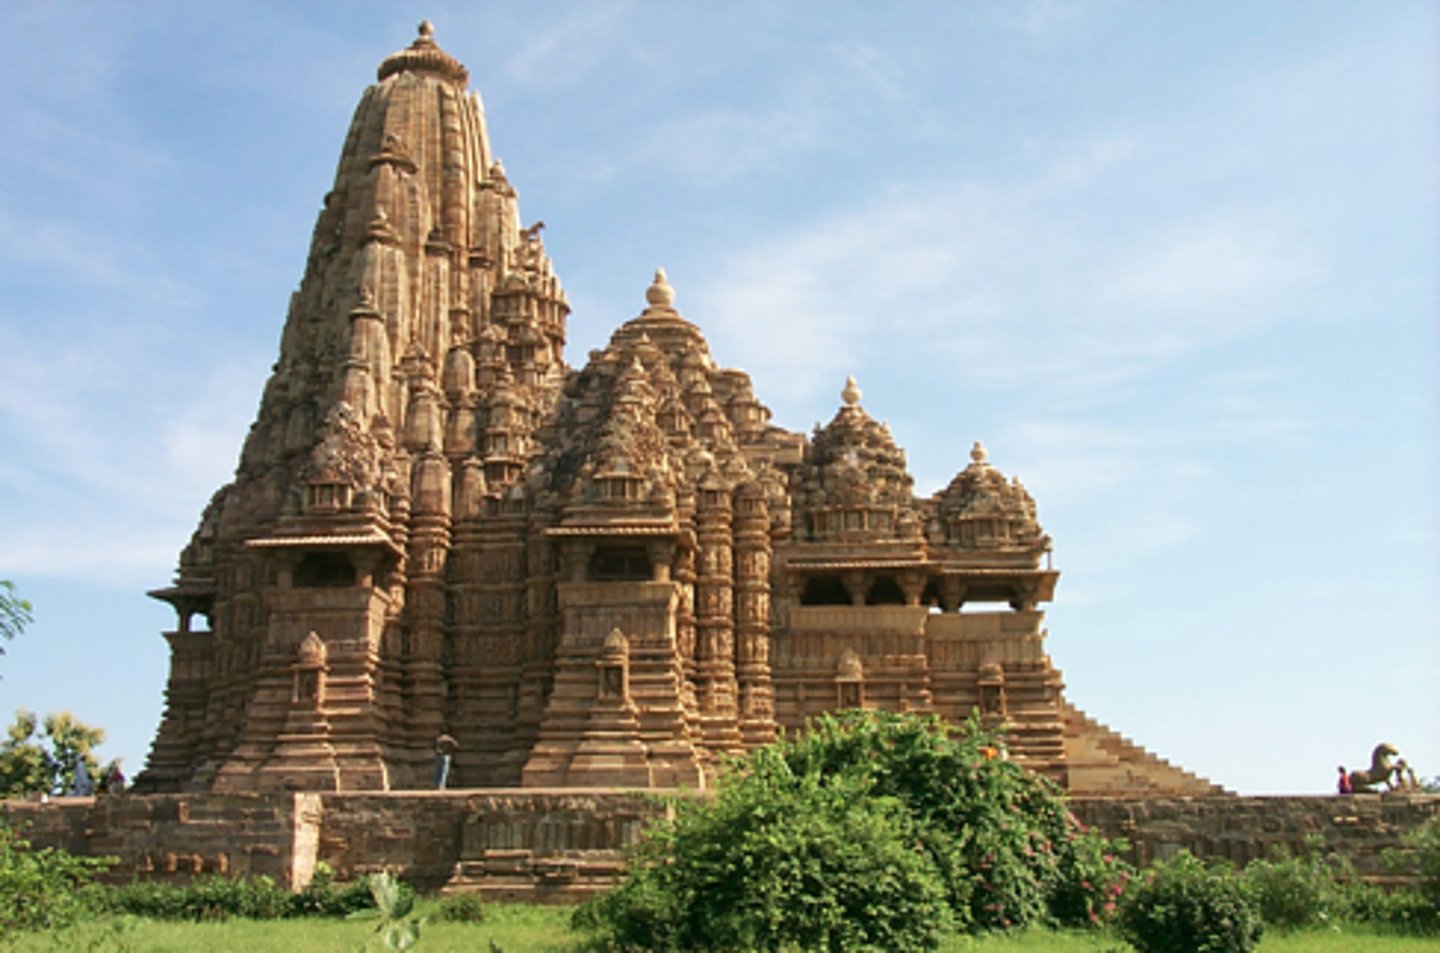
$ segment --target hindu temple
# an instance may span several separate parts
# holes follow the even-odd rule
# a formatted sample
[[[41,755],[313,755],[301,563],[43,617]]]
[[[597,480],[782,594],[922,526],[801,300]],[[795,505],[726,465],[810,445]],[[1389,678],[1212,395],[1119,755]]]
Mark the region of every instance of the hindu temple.
[[[355,111],[285,322],[278,356],[232,478],[206,506],[170,586],[151,593],[177,610],[164,710],[140,791],[386,791],[430,786],[437,738],[453,741],[452,788],[707,788],[725,756],[765,744],[823,711],[858,707],[979,719],[1003,732],[1008,755],[1079,794],[1213,794],[1214,786],[1155,757],[1071,706],[1047,649],[1043,610],[1059,579],[1032,494],[993,464],[978,441],[946,487],[919,496],[893,433],[867,411],[855,380],[840,382],[836,414],[809,434],[777,425],[747,373],[720,365],[663,272],[636,266],[636,312],[577,367],[566,362],[567,298],[536,226],[523,226],[515,190],[491,147],[482,100],[468,89],[468,72],[423,25],[412,45],[384,59]]]

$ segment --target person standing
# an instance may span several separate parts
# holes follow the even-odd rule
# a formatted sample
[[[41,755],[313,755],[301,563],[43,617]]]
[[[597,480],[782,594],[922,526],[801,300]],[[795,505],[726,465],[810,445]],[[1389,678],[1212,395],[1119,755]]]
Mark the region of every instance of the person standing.
[[[443,733],[437,737],[435,744],[436,758],[432,789],[443,790],[447,788],[453,755],[458,749],[458,742],[450,735]]]

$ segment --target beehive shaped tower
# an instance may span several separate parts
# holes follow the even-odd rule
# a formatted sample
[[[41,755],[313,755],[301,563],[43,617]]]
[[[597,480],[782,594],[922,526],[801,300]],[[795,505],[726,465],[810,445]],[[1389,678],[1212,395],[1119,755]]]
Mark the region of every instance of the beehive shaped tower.
[[[522,228],[514,190],[490,150],[483,109],[463,66],[437,46],[427,23],[410,47],[385,59],[355,113],[283,330],[280,353],[232,481],[210,500],[170,587],[152,593],[178,609],[164,716],[139,788],[151,790],[386,790],[429,786],[437,737],[455,739],[453,782],[465,786],[706,787],[723,756],[765,743],[819,712],[852,706],[980,718],[1003,731],[1015,758],[1073,788],[1206,794],[1213,788],[1127,743],[1064,703],[1061,678],[1045,652],[1041,610],[1058,580],[1030,493],[992,467],[982,447],[941,493],[917,498],[902,451],[848,381],[835,419],[808,437],[775,426],[745,373],[717,365],[699,328],[681,314],[663,270],[646,290],[644,307],[577,371],[563,361],[568,305],[536,226]]]

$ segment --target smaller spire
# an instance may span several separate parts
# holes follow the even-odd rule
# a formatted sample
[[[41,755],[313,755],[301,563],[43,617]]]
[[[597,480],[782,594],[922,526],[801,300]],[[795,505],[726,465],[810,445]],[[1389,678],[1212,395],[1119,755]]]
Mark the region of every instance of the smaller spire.
[[[857,406],[862,396],[862,392],[858,386],[854,376],[849,374],[845,386],[839,394],[847,405],[853,407]]]
[[[665,270],[661,267],[656,269],[654,280],[646,292],[647,303],[653,307],[662,308],[673,308],[674,290],[669,284]]]

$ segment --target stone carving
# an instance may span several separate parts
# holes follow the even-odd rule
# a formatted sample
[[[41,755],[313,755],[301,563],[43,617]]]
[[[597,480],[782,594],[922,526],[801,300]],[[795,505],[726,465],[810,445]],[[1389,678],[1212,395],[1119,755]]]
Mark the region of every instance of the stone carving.
[[[1372,750],[1370,768],[1363,770],[1352,771],[1349,775],[1350,785],[1353,793],[1374,793],[1382,783],[1387,790],[1419,790],[1419,783],[1414,771],[1399,754],[1398,750],[1391,744],[1382,742]]]
[[[434,738],[453,737],[454,776],[471,785],[705,786],[724,756],[765,742],[836,705],[928,712],[959,720],[978,708],[1003,729],[1016,759],[1067,784],[1073,754],[1084,749],[1087,785],[1152,775],[1175,779],[1172,793],[1208,793],[1208,785],[1159,768],[1066,706],[1037,607],[1052,597],[1058,573],[1040,562],[1050,549],[1029,493],[990,464],[983,448],[940,494],[920,496],[890,428],[869,415],[854,377],[846,380],[835,417],[808,437],[776,426],[746,372],[719,366],[661,268],[644,292],[643,308],[575,369],[563,359],[569,305],[541,240],[542,222],[522,228],[516,191],[496,158],[465,67],[438,46],[427,22],[411,46],[386,58],[358,106],[284,326],[279,355],[233,482],[212,499],[169,587],[152,593],[177,607],[166,712],[138,789],[423,788],[434,783]]]

